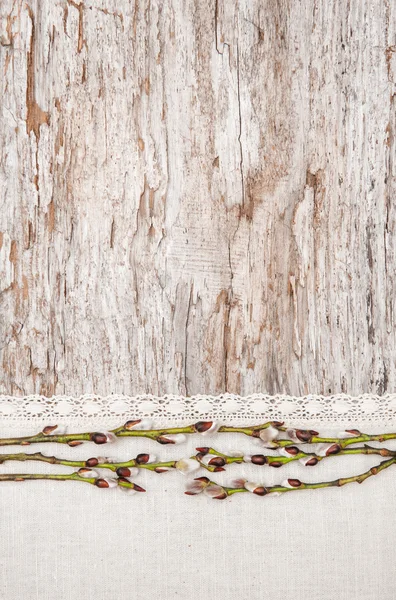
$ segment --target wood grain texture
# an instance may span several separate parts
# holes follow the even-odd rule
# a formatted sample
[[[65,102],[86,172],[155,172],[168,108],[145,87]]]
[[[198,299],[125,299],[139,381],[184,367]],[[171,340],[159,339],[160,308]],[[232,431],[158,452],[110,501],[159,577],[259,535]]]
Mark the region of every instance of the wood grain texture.
[[[395,391],[396,375],[396,247],[395,162],[396,94],[396,4],[390,0],[163,0],[94,0],[1,0],[1,84],[0,347],[1,355],[0,392],[13,394],[168,393],[351,393]]]

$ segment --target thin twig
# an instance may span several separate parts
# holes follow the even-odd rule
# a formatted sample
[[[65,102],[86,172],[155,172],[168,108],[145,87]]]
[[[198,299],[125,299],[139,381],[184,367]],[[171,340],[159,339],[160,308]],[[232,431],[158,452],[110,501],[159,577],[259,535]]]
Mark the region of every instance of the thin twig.
[[[312,483],[304,483],[297,479],[289,479],[281,485],[269,486],[262,484],[249,482],[245,480],[241,481],[239,487],[232,487],[222,486],[206,477],[196,478],[193,482],[189,484],[185,493],[188,495],[195,495],[202,492],[214,499],[224,499],[235,494],[250,492],[260,496],[264,496],[272,494],[276,495],[293,491],[302,490],[311,490],[332,487],[341,487],[352,482],[362,483],[370,477],[376,475],[387,468],[396,463],[396,457],[389,459],[363,473],[355,476],[324,482]]]
[[[187,459],[180,459],[158,462],[148,453],[139,454],[135,458],[124,461],[114,461],[101,457],[93,457],[86,460],[71,460],[45,455],[40,452],[30,453],[0,454],[0,464],[10,461],[24,462],[29,460],[78,468],[94,468],[111,470],[121,477],[129,477],[132,469],[144,469],[159,473],[174,469],[183,471],[186,462],[197,461],[196,470],[200,466],[211,472],[225,471],[225,465],[251,463],[257,465],[266,465],[274,467],[280,467],[290,462],[306,459],[305,465],[314,466],[325,458],[336,455],[379,455],[385,457],[396,457],[396,451],[383,448],[374,448],[366,445],[362,447],[331,451],[327,454],[321,455],[313,453],[305,452],[295,446],[287,448],[283,456],[258,454],[252,455],[227,455],[212,447],[199,447],[196,454]],[[191,473],[195,468],[190,468]]]
[[[310,444],[337,444],[340,450],[355,444],[373,441],[381,442],[392,439],[396,439],[396,433],[365,434],[355,430],[346,431],[349,437],[320,437],[317,431],[298,429],[291,429],[276,421],[271,421],[263,424],[243,427],[237,426],[217,426],[213,421],[201,421],[190,425],[159,429],[139,428],[140,420],[129,421],[122,426],[107,432],[93,432],[62,434],[56,432],[57,426],[46,426],[43,431],[31,436],[0,439],[0,446],[19,445],[28,445],[36,443],[58,443],[76,446],[88,441],[94,442],[99,445],[108,443],[116,438],[131,437],[142,437],[151,439],[161,444],[175,444],[185,441],[185,436],[196,433],[241,433],[248,436],[261,439],[268,448],[285,448],[299,443]],[[279,432],[285,432],[290,439],[278,439]]]
[[[162,462],[149,462],[150,458],[150,454],[139,454],[136,458],[126,461],[112,462],[108,459],[99,457],[93,457],[86,460],[71,460],[63,459],[53,456],[46,456],[40,452],[31,453],[0,454],[0,464],[10,461],[36,461],[78,468],[94,468],[111,470],[121,477],[129,477],[128,469],[146,469],[160,473],[172,468],[176,468],[177,460]]]
[[[354,455],[379,455],[385,457],[396,457],[396,449],[395,451],[384,448],[376,448],[366,445],[362,447],[355,448],[339,449],[337,444],[329,444],[329,448],[325,449],[322,455],[310,452],[305,452],[296,446],[291,446],[286,448],[283,455],[266,455],[262,454],[234,456],[226,455],[215,449],[210,447],[196,448],[200,452],[197,456],[198,460],[202,461],[203,456],[213,455],[214,457],[208,466],[204,465],[209,470],[213,471],[220,470],[215,467],[224,467],[225,465],[232,464],[252,463],[256,465],[267,465],[276,468],[297,460],[304,461],[305,466],[314,466],[322,460],[331,456]],[[212,464],[213,468],[210,468]]]
[[[259,432],[271,428],[275,428],[283,423],[273,422],[268,422],[258,426],[242,428],[238,427],[217,426],[213,421],[201,421],[190,425],[157,429],[143,428],[138,428],[142,420],[134,420],[127,422],[122,426],[106,432],[93,432],[62,434],[56,433],[57,425],[45,427],[42,431],[35,435],[11,438],[4,438],[0,439],[0,446],[19,445],[28,445],[36,443],[58,443],[67,444],[71,446],[76,446],[88,441],[91,441],[97,444],[104,444],[111,441],[115,437],[142,437],[151,439],[163,444],[174,444],[183,441],[185,436],[196,433],[210,433],[211,431],[228,432],[230,431],[239,432],[258,437]]]
[[[143,492],[145,490],[136,484],[124,478],[110,479],[96,477],[82,476],[77,472],[69,474],[0,474],[0,482],[11,481],[22,482],[28,480],[42,480],[65,481],[77,481],[94,485],[100,488],[118,487],[125,489]]]

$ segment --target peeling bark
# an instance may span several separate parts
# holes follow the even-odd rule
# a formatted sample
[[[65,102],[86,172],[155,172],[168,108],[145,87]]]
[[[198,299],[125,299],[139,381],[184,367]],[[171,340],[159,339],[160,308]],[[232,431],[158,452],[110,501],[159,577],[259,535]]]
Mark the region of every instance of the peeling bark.
[[[396,381],[395,324],[396,297],[395,186],[396,9],[394,3],[378,0],[365,4],[318,0],[298,4],[289,0],[152,2],[50,0],[4,0],[0,7],[1,118],[0,157],[0,392],[16,394],[145,393],[287,392],[292,394],[345,392],[352,393],[394,391]]]

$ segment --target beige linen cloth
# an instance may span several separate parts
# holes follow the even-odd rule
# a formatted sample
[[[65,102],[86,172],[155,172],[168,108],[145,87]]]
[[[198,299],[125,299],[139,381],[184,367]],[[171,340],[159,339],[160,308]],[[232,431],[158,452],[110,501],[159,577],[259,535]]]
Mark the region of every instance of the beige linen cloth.
[[[107,600],[111,598],[202,600],[238,599],[305,600],[392,600],[396,598],[396,468],[392,467],[361,485],[353,484],[340,488],[296,492],[277,497],[240,494],[218,502],[202,495],[189,497],[183,493],[189,477],[174,471],[162,474],[143,472],[133,479],[148,491],[130,496],[117,489],[101,489],[75,482],[0,482],[0,597],[5,600]],[[79,398],[0,398],[0,435],[8,436],[38,433],[46,424],[63,423],[69,432],[107,429],[121,425],[126,419],[152,416],[157,425],[189,423],[212,416],[223,423],[257,423],[279,418],[294,426],[315,427],[321,432],[337,432],[349,425],[368,433],[396,430],[396,397],[309,397],[304,399],[258,395],[245,399],[226,395],[216,398],[85,397]],[[197,446],[211,445],[222,451],[264,452],[257,441],[239,434],[214,434],[204,438],[198,434],[189,436],[185,444],[164,447],[148,439],[120,439],[104,447],[88,443],[75,449],[57,444],[36,445],[26,448],[0,448],[0,452],[39,450],[62,457],[85,458],[102,454],[126,460],[148,450],[162,460],[193,455]],[[271,485],[292,475],[306,481],[325,481],[362,472],[384,459],[380,457],[329,457],[312,469],[296,463],[276,469],[251,465],[229,465],[226,472],[210,475],[222,484],[241,476]],[[30,462],[1,464],[0,472],[68,472],[69,468]],[[386,447],[396,448],[395,443],[387,442]]]

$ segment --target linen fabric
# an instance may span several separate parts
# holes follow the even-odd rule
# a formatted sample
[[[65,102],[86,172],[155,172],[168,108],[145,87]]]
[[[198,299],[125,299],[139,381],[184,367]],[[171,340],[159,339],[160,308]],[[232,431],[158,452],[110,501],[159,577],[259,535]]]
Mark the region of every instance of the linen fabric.
[[[0,482],[0,597],[5,600],[106,600],[110,598],[180,600],[260,599],[329,600],[394,600],[396,596],[396,571],[393,548],[396,535],[396,465],[358,485],[354,483],[340,488],[292,492],[278,497],[238,494],[220,502],[201,495],[185,496],[185,484],[194,477],[205,476],[224,484],[242,476],[270,486],[292,476],[307,482],[326,481],[363,472],[385,459],[377,456],[334,456],[310,468],[295,462],[278,469],[248,464],[228,466],[226,472],[210,474],[203,470],[188,476],[175,471],[159,474],[143,471],[133,480],[146,489],[146,493],[124,494],[118,489],[99,489],[86,483],[41,481]],[[287,406],[282,419],[292,426],[316,427],[321,433],[336,434],[343,428],[354,427],[368,433],[396,431],[396,402],[392,396],[382,400],[374,397],[329,399],[318,397],[301,399],[261,397],[266,407],[253,419],[251,398],[246,400],[248,411],[243,411],[244,399],[227,396],[217,399],[149,398],[115,398],[46,399],[38,397],[28,399],[2,398],[0,402],[0,436],[5,437],[35,434],[47,425],[64,424],[69,432],[106,430],[122,425],[125,419],[155,415],[157,426],[175,426],[213,415],[222,416],[222,423],[259,424],[270,406]],[[259,442],[242,434],[189,435],[185,444],[161,446],[153,440],[125,438],[99,447],[90,442],[75,448],[52,443],[0,448],[0,453],[35,452],[78,460],[100,455],[126,460],[142,452],[155,453],[160,461],[192,456],[200,446],[211,446],[223,452],[268,453]],[[69,472],[74,468],[30,462],[0,464],[0,473]],[[159,415],[154,405],[163,406],[173,402],[173,410]],[[293,417],[292,403],[299,407],[316,402]],[[204,411],[197,408],[198,400],[208,402]],[[396,450],[396,444],[391,440],[382,446]],[[353,421],[348,416],[346,406],[353,407]],[[119,410],[104,408],[118,402]],[[226,402],[236,410],[225,411]],[[340,411],[333,410],[338,400]],[[103,412],[94,412],[99,404]]]

